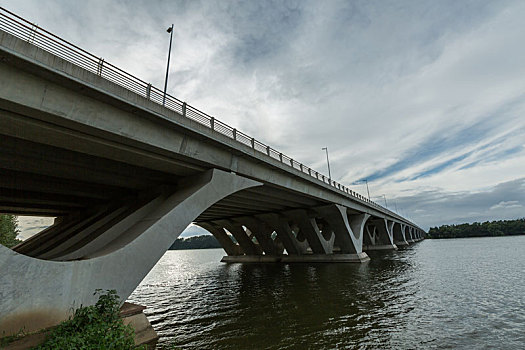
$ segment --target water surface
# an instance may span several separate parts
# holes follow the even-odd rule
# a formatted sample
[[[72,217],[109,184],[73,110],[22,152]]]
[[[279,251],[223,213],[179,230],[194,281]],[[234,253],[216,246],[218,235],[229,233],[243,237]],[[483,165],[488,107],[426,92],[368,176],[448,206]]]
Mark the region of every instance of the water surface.
[[[370,255],[373,260],[364,264],[232,264],[228,265],[218,262],[225,252],[221,249],[204,250],[168,251],[129,299],[149,308],[145,311],[153,326],[161,336],[160,345],[175,345],[182,349],[391,349],[525,349],[525,236],[511,237],[427,240],[397,251]]]

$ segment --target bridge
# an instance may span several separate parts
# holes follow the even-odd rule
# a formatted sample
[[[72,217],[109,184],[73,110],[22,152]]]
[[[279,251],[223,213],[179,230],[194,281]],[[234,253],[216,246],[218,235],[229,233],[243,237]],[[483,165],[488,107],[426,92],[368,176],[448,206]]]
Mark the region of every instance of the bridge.
[[[55,224],[11,249],[0,246],[0,334],[13,334],[23,328],[28,332],[53,325],[67,317],[72,307],[94,304],[94,289],[114,289],[125,300],[188,225],[193,223],[207,230],[216,237],[226,252],[224,262],[364,262],[370,259],[365,251],[397,248],[423,239],[424,231],[414,223],[366,198],[305,165],[169,95],[164,105],[162,91],[2,8],[0,8],[0,213],[56,217]]]

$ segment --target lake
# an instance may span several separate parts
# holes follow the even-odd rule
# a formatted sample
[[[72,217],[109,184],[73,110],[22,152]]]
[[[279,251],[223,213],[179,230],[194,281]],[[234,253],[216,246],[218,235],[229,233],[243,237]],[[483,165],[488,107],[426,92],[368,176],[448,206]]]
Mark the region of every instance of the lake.
[[[224,253],[223,249],[175,251],[168,251],[131,296],[130,301],[147,306],[145,313],[161,337],[159,344],[163,346],[174,345],[182,349],[447,349],[525,349],[525,236],[508,237],[426,240],[397,251],[369,254],[372,260],[364,264],[225,264],[219,262]]]

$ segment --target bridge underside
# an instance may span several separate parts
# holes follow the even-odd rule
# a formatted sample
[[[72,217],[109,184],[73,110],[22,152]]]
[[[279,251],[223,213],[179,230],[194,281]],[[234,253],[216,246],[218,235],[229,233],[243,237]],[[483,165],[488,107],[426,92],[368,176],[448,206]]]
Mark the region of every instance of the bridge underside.
[[[11,126],[1,123],[2,166],[0,170],[0,212],[49,216],[56,217],[55,224],[10,250],[0,245],[0,315],[0,330],[9,336],[23,329],[29,332],[54,325],[68,316],[72,308],[94,303],[94,289],[114,289],[125,300],[185,228],[192,222],[206,229],[217,238],[226,252],[224,262],[363,262],[369,259],[364,250],[381,249],[395,249],[399,243],[408,244],[422,238],[422,232],[403,224],[354,209],[306,196],[217,169],[203,170],[195,166],[182,167],[158,160],[157,167],[169,168],[170,172],[143,167],[130,161],[122,162],[73,150],[27,140],[22,129],[8,131]],[[27,122],[30,118],[18,116],[17,123]],[[13,113],[0,109],[3,117]],[[126,159],[142,156],[128,154]]]
[[[76,249],[127,217],[135,214],[139,209],[145,212],[160,195],[181,190],[190,179],[206,171],[202,166],[157,156],[155,170],[145,166],[152,161],[138,150],[120,149],[118,156],[127,162],[120,161],[61,147],[60,142],[71,142],[68,133],[56,126],[2,109],[3,115],[11,121],[0,125],[3,165],[0,169],[0,212],[27,215],[53,216],[57,218],[54,226],[16,247],[15,251],[36,258],[54,260],[82,259],[87,257],[82,250]],[[227,196],[205,208],[192,220],[215,236],[229,255],[223,261],[262,261],[283,261],[362,261],[367,259],[363,251],[395,248],[415,241],[423,236],[419,229],[412,233],[408,226],[361,211],[300,194],[267,183],[257,187],[245,189]],[[101,140],[83,139],[83,147],[108,153]],[[34,139],[51,139],[53,145],[28,140],[28,134]]]
[[[59,147],[34,142],[4,134],[0,141],[3,165],[0,169],[0,212],[57,217],[56,225],[16,247],[15,251],[36,258],[54,260],[69,260],[89,257],[76,249],[114,225],[140,210],[145,211],[158,196],[181,190],[187,181],[206,171],[195,165],[165,164],[156,167],[169,167],[170,173],[74,151]],[[218,239],[229,256],[223,261],[363,261],[367,259],[362,251],[384,249],[395,249],[397,245],[405,245],[422,237],[420,233],[412,235],[408,226],[381,218],[375,217],[361,211],[298,194],[266,184],[246,189],[231,194],[206,208],[192,221],[206,229]],[[13,134],[23,136],[30,119],[19,115],[8,126],[19,125]]]
[[[0,123],[2,158],[0,170],[0,212],[7,213],[56,217],[55,224],[10,250],[0,245],[0,315],[0,331],[11,335],[23,328],[27,332],[54,325],[68,316],[72,308],[94,303],[93,290],[98,289],[115,289],[123,299],[127,298],[183,230],[192,222],[206,229],[218,239],[226,252],[225,262],[360,262],[369,260],[364,250],[381,249],[395,249],[398,240],[407,244],[421,238],[422,233],[403,224],[310,196],[301,195],[290,190],[216,169],[207,170],[199,164],[160,156],[135,149],[122,147],[110,157],[98,156],[95,151],[110,153],[105,147],[115,147],[96,138],[86,138],[76,147],[65,148],[73,133],[24,115],[7,111],[0,106],[1,117],[10,118],[10,123]],[[155,167],[147,166],[151,161],[150,157],[155,158]],[[82,148],[91,149],[91,153],[81,152]],[[40,129],[30,129],[34,122]]]
[[[359,213],[337,204],[329,204],[307,208],[282,210],[278,212],[249,215],[240,215],[233,218],[202,221],[197,220],[196,224],[209,231],[220,243],[228,255],[221,260],[225,262],[364,262],[369,260],[366,251],[398,249],[398,245],[405,246],[423,239],[423,231],[383,218],[377,218],[365,213]],[[399,240],[394,238],[394,231],[399,236]]]

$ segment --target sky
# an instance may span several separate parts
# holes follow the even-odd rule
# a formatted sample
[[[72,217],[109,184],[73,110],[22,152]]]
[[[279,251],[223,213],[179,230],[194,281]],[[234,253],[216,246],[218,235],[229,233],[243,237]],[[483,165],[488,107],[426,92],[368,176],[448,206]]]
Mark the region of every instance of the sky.
[[[365,196],[367,179],[372,199],[409,218],[425,229],[438,225],[525,217],[525,88],[524,1],[290,1],[142,1],[2,0],[2,6],[156,86],[163,87],[169,41],[168,26],[175,26],[168,87],[169,93],[313,168],[327,174],[326,156],[322,148],[328,146],[332,178]],[[24,231],[47,225],[49,221],[28,217],[20,222]],[[197,232],[193,227],[185,235]]]

